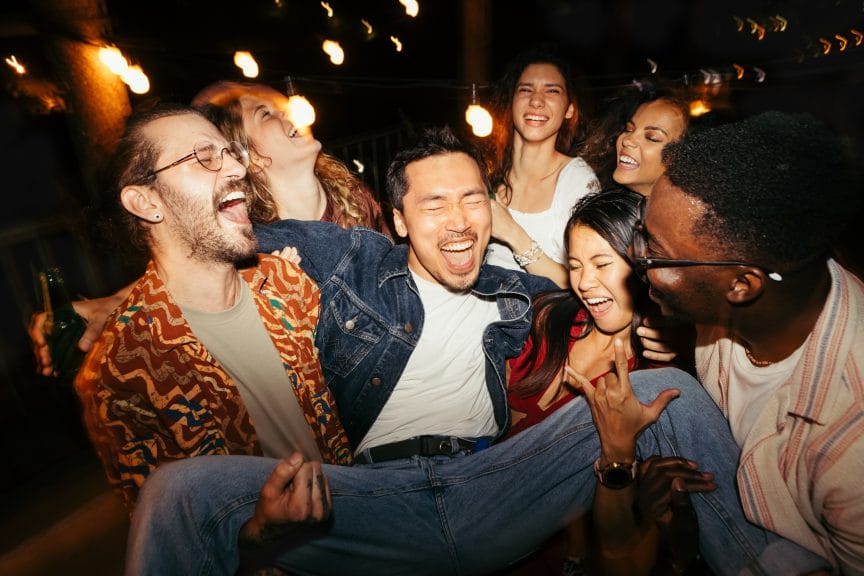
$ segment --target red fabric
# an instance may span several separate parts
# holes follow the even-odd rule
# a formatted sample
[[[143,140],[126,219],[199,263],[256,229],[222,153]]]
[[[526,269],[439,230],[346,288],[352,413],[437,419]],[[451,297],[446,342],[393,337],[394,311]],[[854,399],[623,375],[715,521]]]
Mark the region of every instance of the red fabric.
[[[563,396],[551,405],[544,409],[539,406],[539,401],[547,390],[548,386],[531,396],[523,397],[513,388],[530,373],[541,365],[546,355],[546,341],[540,342],[540,349],[536,360],[532,365],[527,361],[534,345],[530,336],[521,354],[517,357],[509,360],[509,365],[511,370],[508,388],[508,403],[512,411],[522,413],[526,415],[516,423],[512,425],[504,437],[509,437],[538,423],[576,397],[571,390],[566,390]],[[568,346],[568,353],[582,333],[583,324],[587,317],[587,311],[583,309],[575,315],[571,328]],[[635,355],[628,363],[628,371],[632,371],[637,368]],[[638,368],[655,367],[666,365],[653,363]],[[591,380],[593,385],[609,371]]]

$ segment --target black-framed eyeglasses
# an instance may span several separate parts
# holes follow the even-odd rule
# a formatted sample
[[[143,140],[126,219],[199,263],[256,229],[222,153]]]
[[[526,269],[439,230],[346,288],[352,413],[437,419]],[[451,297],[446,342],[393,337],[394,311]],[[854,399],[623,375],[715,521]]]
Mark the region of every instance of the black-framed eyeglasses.
[[[648,249],[647,232],[644,225],[646,203],[644,197],[639,206],[639,218],[634,224],[634,230],[632,238],[632,250],[634,262],[634,268],[642,280],[647,282],[647,270],[657,268],[689,267],[704,266],[744,266],[762,269],[770,279],[779,282],[783,279],[781,274],[758,265],[746,262],[733,260],[697,260],[658,258],[648,256]]]
[[[245,147],[237,141],[231,141],[225,146],[220,148],[216,145],[210,142],[203,142],[195,144],[191,153],[163,167],[151,171],[149,176],[153,176],[163,171],[176,166],[194,158],[208,171],[217,172],[222,169],[224,154],[226,150],[230,156],[247,168],[248,168],[250,163],[249,154]]]

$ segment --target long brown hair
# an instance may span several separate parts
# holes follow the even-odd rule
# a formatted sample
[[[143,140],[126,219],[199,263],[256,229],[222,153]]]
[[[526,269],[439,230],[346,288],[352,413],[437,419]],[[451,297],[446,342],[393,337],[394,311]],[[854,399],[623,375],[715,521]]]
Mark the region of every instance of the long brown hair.
[[[544,389],[564,366],[570,347],[572,327],[578,312],[584,309],[583,304],[571,288],[543,293],[536,298],[532,304],[533,318],[530,334],[533,345],[527,360],[529,366],[533,366],[543,356],[539,366],[513,387],[519,395],[525,397],[531,396]],[[565,245],[569,246],[569,235],[576,225],[588,227],[606,240],[617,254],[629,263],[628,253],[635,223],[639,216],[640,195],[624,187],[618,187],[588,194],[577,202],[565,229]],[[631,324],[631,344],[637,363],[643,349],[636,331],[652,304],[648,296],[648,287],[638,279],[637,274],[631,274],[627,286],[633,297],[634,309]],[[581,326],[581,332],[577,339],[585,338],[595,327],[591,314],[586,314]]]
[[[549,64],[556,67],[564,78],[566,93],[569,103],[573,105],[575,113],[571,119],[565,119],[557,134],[556,143],[556,151],[568,155],[581,125],[577,94],[577,87],[572,75],[570,62],[558,55],[552,46],[543,44],[533,47],[519,54],[511,61],[502,77],[496,82],[493,98],[496,130],[493,136],[497,162],[490,179],[493,193],[503,186],[503,200],[508,203],[512,195],[512,188],[509,177],[513,161],[514,126],[512,112],[512,104],[519,79],[526,68],[533,64]]]

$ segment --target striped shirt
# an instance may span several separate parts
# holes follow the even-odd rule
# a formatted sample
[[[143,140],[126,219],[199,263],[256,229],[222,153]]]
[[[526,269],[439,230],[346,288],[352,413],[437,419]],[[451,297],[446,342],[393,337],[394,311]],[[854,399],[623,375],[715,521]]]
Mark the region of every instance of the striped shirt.
[[[744,510],[749,519],[825,557],[844,574],[864,574],[864,283],[832,260],[828,260],[832,286],[824,306],[792,375],[767,402],[743,443],[737,478]],[[723,328],[700,328],[696,356],[699,379],[727,416],[730,366],[732,361],[732,340]]]

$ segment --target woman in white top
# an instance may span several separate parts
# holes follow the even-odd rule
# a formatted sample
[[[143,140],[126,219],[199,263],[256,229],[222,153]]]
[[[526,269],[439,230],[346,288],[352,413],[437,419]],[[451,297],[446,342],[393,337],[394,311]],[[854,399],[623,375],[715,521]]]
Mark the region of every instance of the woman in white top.
[[[492,177],[494,195],[492,241],[487,252],[487,263],[513,269],[522,268],[531,273],[549,277],[561,287],[567,287],[569,282],[565,267],[566,249],[563,243],[564,228],[576,200],[600,187],[592,169],[580,158],[567,155],[576,134],[579,114],[568,63],[547,49],[530,49],[513,60],[498,86],[499,117],[498,154],[499,164]]]

